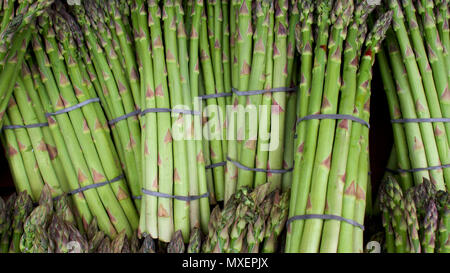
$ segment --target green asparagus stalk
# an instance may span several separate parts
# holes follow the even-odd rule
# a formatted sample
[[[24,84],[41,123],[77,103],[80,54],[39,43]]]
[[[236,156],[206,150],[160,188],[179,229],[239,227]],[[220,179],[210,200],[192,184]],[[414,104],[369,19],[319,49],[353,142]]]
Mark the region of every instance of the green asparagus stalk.
[[[181,1],[177,0],[175,4],[177,31],[178,57],[178,61],[180,68],[180,76],[182,93],[184,106],[186,109],[193,110],[193,99],[191,93],[190,85],[189,60],[187,38]],[[199,177],[197,167],[198,164],[197,160],[196,145],[194,132],[194,117],[191,115],[185,115],[183,118],[185,122],[183,136],[186,140],[187,162],[189,177],[189,195],[195,196],[199,196]],[[189,203],[190,213],[190,230],[200,227],[200,200],[194,200]]]
[[[420,118],[430,118],[430,111],[426,100],[424,87],[418,76],[420,74],[409,39],[405,25],[403,21],[403,16],[401,9],[397,0],[393,0],[388,2],[390,9],[394,12],[393,21],[393,28],[396,34],[400,49],[407,73],[412,93],[415,102],[417,116]],[[424,143],[423,143],[426,153],[429,166],[440,166],[439,153],[431,123],[420,123],[421,130]],[[443,178],[442,170],[433,170],[429,172],[432,179],[436,181],[437,185],[441,188],[445,186],[445,182]]]
[[[297,59],[295,59],[296,45],[296,39],[295,34],[297,26],[300,24],[299,1],[289,1],[289,11],[288,9],[289,16],[287,58],[287,78],[286,83],[288,87],[294,87],[297,83],[297,70],[298,68]],[[286,116],[285,127],[284,148],[283,169],[289,169],[293,167],[295,150],[294,152],[294,138],[296,133],[297,107],[297,92],[290,92],[286,94]],[[282,190],[285,191],[291,188],[292,182],[292,172],[288,172],[282,175]]]
[[[423,223],[424,234],[423,235],[422,242],[422,246],[424,253],[434,253],[435,249],[436,237],[436,233],[438,226],[438,214],[435,202],[434,201],[430,201],[427,207],[427,209]]]
[[[23,224],[26,218],[32,210],[33,206],[32,200],[28,193],[24,191],[19,193],[16,200],[15,200],[13,212],[13,218],[11,227],[12,231],[12,235],[11,244],[9,250],[10,253],[17,253],[21,251],[19,247],[20,243],[20,239],[23,232]]]
[[[224,31],[223,20],[222,0],[207,0],[208,20],[208,26],[212,25],[208,30],[210,34],[210,47],[213,67],[215,88],[216,88],[216,93],[220,94],[225,92],[224,87],[224,76],[223,53],[224,42],[222,40]],[[218,116],[220,127],[220,131],[222,138],[222,153],[226,155],[227,149],[227,143],[225,125],[225,120],[226,106],[225,97],[216,98],[219,106],[219,111]],[[209,14],[211,9],[213,16]]]
[[[220,110],[218,102],[215,98],[207,99],[207,108],[206,113],[209,118],[207,125],[207,136],[210,141],[210,153],[211,163],[215,164],[218,163],[223,162],[224,158],[220,130],[221,127],[219,114]],[[200,52],[201,70],[203,74],[205,93],[207,95],[215,94],[215,87],[211,57],[207,34],[207,25],[205,12],[203,12],[200,33],[200,39],[199,44]],[[223,200],[224,196],[224,167],[220,166],[213,169],[214,177],[214,182],[215,196],[217,201]]]
[[[153,64],[156,107],[161,108],[170,108],[170,104],[169,91],[167,83],[167,79],[166,60],[161,25],[161,12],[158,6],[158,1],[151,0],[148,4],[149,11],[148,16],[148,21],[151,35]],[[172,144],[171,120],[170,113],[157,113],[158,135],[158,170],[159,192],[169,194],[173,194],[174,172],[174,159],[172,156],[173,149]],[[158,238],[164,242],[169,242],[174,232],[173,205],[171,201],[163,198],[158,198]],[[143,3],[137,7],[144,12],[145,8]]]
[[[197,109],[200,108],[201,101],[196,99],[199,95],[200,62],[199,55],[199,36],[202,12],[203,12],[203,0],[197,0],[195,2],[192,14],[193,16],[190,27],[189,38],[189,69],[190,89],[193,109]],[[197,167],[198,183],[198,187],[199,193],[209,192],[210,196],[210,200],[215,200],[214,190],[208,188],[208,175],[212,176],[211,170],[205,170],[205,164],[211,165],[210,158],[208,163],[206,163],[206,157],[210,157],[209,149],[209,145],[207,145],[208,151],[204,149],[204,143],[209,144],[203,138],[202,130],[203,126],[202,116],[198,116],[194,116],[193,125],[194,126],[193,131],[195,142],[195,151]],[[200,200],[200,226],[202,231],[206,233],[208,229],[208,224],[210,215],[209,200],[204,198]],[[212,179],[209,180],[212,186]]]
[[[279,192],[276,192],[273,201],[273,205],[272,207],[266,223],[267,226],[264,237],[264,244],[261,252],[268,253],[275,253],[279,244],[278,239],[280,235],[284,229],[288,214],[288,209],[290,192],[288,191],[281,194],[281,196]]]
[[[260,109],[257,109],[260,122],[258,128],[258,135],[256,156],[255,163],[256,168],[267,170],[268,166],[270,135],[270,131],[272,96],[272,92],[265,92],[262,96]],[[265,82],[264,83],[263,89],[272,89],[273,79],[273,56],[274,26],[275,22],[274,15],[274,6],[271,2],[268,11],[269,22],[265,56],[266,55],[264,75]],[[254,187],[257,187],[267,182],[267,172],[255,172]]]
[[[131,11],[132,17],[136,50],[136,54],[141,57],[140,61],[140,65],[141,92],[145,94],[140,106],[144,109],[156,107],[155,89],[153,77],[153,63],[149,49],[151,43],[149,29],[147,25],[148,20],[147,13],[141,1],[133,1],[133,6]],[[142,180],[143,188],[158,192],[158,185],[154,183],[158,178],[158,137],[157,133],[154,129],[157,125],[157,113],[148,113],[141,118],[142,130],[142,146],[143,154],[142,158],[143,166],[143,173]],[[139,236],[149,234],[156,239],[158,236],[158,232],[157,205],[158,199],[147,195],[143,195],[141,206],[140,217]]]
[[[315,5],[318,13],[317,22],[317,33],[321,33],[316,42],[316,47],[314,51],[314,63],[312,72],[311,91],[311,96],[308,103],[308,114],[314,114],[320,111],[320,107],[323,89],[323,82],[325,75],[325,69],[327,61],[327,56],[326,51],[329,33],[329,23],[330,11],[332,7],[331,1],[321,1]],[[296,202],[290,204],[290,215],[302,215],[306,212],[307,199],[310,188],[310,180],[316,144],[317,134],[317,129],[319,124],[319,120],[310,120],[305,122],[306,129],[306,133],[303,149],[303,154],[297,168],[294,168],[292,188],[298,191],[292,192],[293,198],[290,199]],[[304,221],[294,221],[288,228],[286,240],[286,252],[298,252],[303,231]]]
[[[287,16],[288,4],[287,0],[275,1],[275,28],[274,26],[275,36],[274,47],[273,51],[274,65],[273,88],[287,87],[287,81],[287,57],[288,45],[287,41],[288,27],[288,20]],[[272,94],[271,130],[270,132],[271,140],[269,148],[268,170],[273,169],[278,170],[283,168],[284,139],[286,107],[286,92],[277,92]],[[278,173],[268,173],[267,177],[272,186],[272,189],[281,189],[282,175]]]
[[[176,38],[176,19],[174,9],[174,3],[170,0],[165,2],[162,18],[164,23],[164,34],[166,57],[166,61],[171,104],[172,108],[181,108],[179,107],[185,105],[182,92],[180,71],[178,65],[178,46]],[[172,125],[179,129],[178,136],[174,134],[175,138],[173,143],[174,157],[174,190],[174,194],[178,196],[187,196],[189,193],[189,172],[187,164],[186,143],[181,132],[185,131],[183,114],[177,113],[172,113]],[[174,199],[174,226],[175,230],[182,230],[184,241],[188,243],[189,237],[190,226],[189,219],[189,209],[190,204],[180,200]]]
[[[264,82],[265,57],[269,24],[268,4],[267,2],[257,1],[255,13],[257,18],[256,31],[257,35],[253,35],[254,42],[253,53],[248,90],[260,90],[263,88]],[[239,162],[245,166],[252,168],[255,166],[255,159],[257,144],[257,133],[259,129],[258,122],[256,122],[249,117],[245,124],[243,144],[241,146]],[[237,189],[244,187],[249,187],[253,186],[254,178],[254,171],[239,169],[238,174]],[[263,94],[249,96],[245,105],[246,108],[253,112],[258,113]],[[258,116],[256,120],[260,120]]]
[[[416,210],[416,208],[413,197],[413,190],[409,190],[406,192],[405,201],[405,209],[407,210],[406,214],[407,216],[408,230],[412,248],[411,247],[411,252],[416,253],[420,253],[421,251],[421,243],[420,241],[418,231],[419,233],[419,225]]]

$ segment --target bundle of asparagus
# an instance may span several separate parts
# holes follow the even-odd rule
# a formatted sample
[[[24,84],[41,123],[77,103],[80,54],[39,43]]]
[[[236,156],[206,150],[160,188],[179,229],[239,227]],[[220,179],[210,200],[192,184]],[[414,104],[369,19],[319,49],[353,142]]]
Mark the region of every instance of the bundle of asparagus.
[[[153,253],[157,252],[178,253],[185,253],[185,246],[181,231],[177,231],[168,245],[156,249],[153,239],[149,236],[140,241],[136,233],[129,237],[123,230],[113,240],[99,229],[95,217],[84,232],[77,230],[75,218],[66,194],[54,202],[51,196],[50,187],[44,185],[38,206],[33,209],[31,198],[26,192],[21,192],[16,198],[15,194],[9,197],[6,203],[0,197],[0,224],[1,252],[20,253]],[[193,230],[187,249],[188,253],[200,253],[202,241],[201,232],[198,228]]]
[[[93,217],[97,217],[100,229],[113,238],[123,230],[130,236],[137,229],[139,218],[129,194],[127,184],[123,177],[118,155],[115,149],[103,111],[96,98],[92,83],[88,79],[88,71],[76,49],[72,31],[68,31],[70,21],[66,20],[57,12],[51,10],[39,17],[39,26],[40,35],[33,33],[33,55],[27,58],[27,64],[22,65],[22,73],[18,80],[7,112],[4,142],[7,149],[10,163],[17,176],[16,183],[20,191],[26,189],[37,200],[44,185],[49,185],[52,197],[56,198],[65,193],[71,193],[78,217],[76,219],[81,230],[86,230]]]
[[[63,23],[60,32],[73,32],[73,40],[69,40],[71,46],[78,49],[80,53],[80,62],[85,67],[88,77],[93,83],[91,88],[100,99],[113,134],[118,154],[137,208],[140,209],[141,183],[142,168],[141,159],[141,131],[138,118],[140,103],[140,87],[137,64],[132,47],[130,34],[124,25],[117,1],[107,1],[105,5],[98,1],[81,1],[81,5],[72,6],[73,17],[65,11],[63,4],[57,5],[58,11],[67,23],[67,28]]]
[[[230,5],[230,43],[232,75],[231,79],[233,94],[231,100],[232,107],[227,109],[226,124],[228,142],[226,155],[227,161],[225,172],[225,202],[229,199],[234,193],[242,187],[254,187],[270,181],[272,190],[282,188],[286,191],[290,186],[290,177],[287,173],[291,171],[292,160],[291,143],[294,136],[294,132],[296,105],[296,95],[288,94],[297,88],[288,88],[296,83],[297,76],[294,72],[294,57],[296,44],[294,28],[300,19],[299,10],[300,1],[262,1],[233,1]],[[287,152],[283,153],[286,145]],[[286,175],[283,183],[283,175]]]
[[[201,132],[201,117],[196,107],[198,94],[199,77],[200,29],[204,5],[203,1],[196,1],[191,8],[192,16],[189,20],[190,33],[186,32],[185,16],[181,1],[137,1],[132,1],[129,6],[141,81],[141,109],[143,172],[142,180],[143,196],[139,232],[144,236],[148,233],[151,237],[167,243],[171,240],[175,230],[181,230],[185,242],[189,242],[190,232],[198,228],[206,231],[210,213]]]
[[[382,184],[380,190],[380,209],[382,213],[383,225],[385,229],[385,251],[392,253],[432,253],[436,252],[443,253],[449,253],[450,249],[450,242],[448,233],[449,223],[449,209],[450,201],[448,193],[444,191],[437,191],[435,185],[425,178],[422,183],[405,191],[404,192],[396,179],[390,176]]]
[[[244,253],[273,252],[277,251],[278,243],[278,238],[283,230],[287,218],[289,191],[281,194],[280,190],[269,192],[270,188],[270,183],[266,183],[251,190],[247,187],[243,187],[233,195],[229,199],[222,211],[216,206],[211,215],[208,234],[202,247],[202,252],[225,253]]]
[[[366,20],[374,7],[374,1],[317,1],[315,7],[317,17],[315,23],[304,18],[300,34],[302,41],[300,45],[302,64],[301,72],[300,113],[298,121],[294,172],[289,212],[289,223],[286,241],[286,252],[362,252],[363,244],[363,228],[369,167],[368,156],[368,128],[370,100],[370,87],[374,57],[391,22],[392,12],[383,13],[368,32]],[[312,38],[313,30],[317,35]]]
[[[439,190],[448,190],[450,184],[449,153],[449,134],[450,124],[447,120],[450,116],[448,101],[450,97],[448,84],[450,80],[449,55],[450,46],[449,39],[449,1],[442,0],[436,1],[426,0],[422,1],[401,1],[394,0],[386,2],[394,13],[392,30],[388,31],[386,42],[386,51],[381,51],[378,56],[381,73],[389,105],[394,135],[395,149],[398,163],[397,168],[400,184],[403,190],[422,183],[423,178],[431,180]]]

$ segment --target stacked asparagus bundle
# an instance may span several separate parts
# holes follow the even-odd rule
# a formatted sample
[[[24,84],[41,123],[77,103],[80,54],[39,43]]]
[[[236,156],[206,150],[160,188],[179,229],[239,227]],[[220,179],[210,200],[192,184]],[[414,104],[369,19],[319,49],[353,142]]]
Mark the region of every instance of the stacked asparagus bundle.
[[[39,18],[39,28],[41,35],[33,34],[33,55],[26,59],[31,70],[25,65],[15,90],[14,97],[17,101],[19,112],[12,102],[7,112],[11,125],[22,127],[8,129],[8,134],[15,136],[7,146],[19,148],[7,151],[20,159],[24,166],[31,190],[35,199],[39,198],[40,190],[33,191],[37,186],[42,189],[43,181],[50,185],[52,196],[57,197],[66,192],[73,192],[73,200],[80,229],[86,230],[93,217],[97,217],[100,229],[113,238],[124,229],[129,237],[138,227],[138,215],[128,192],[128,188],[123,176],[118,156],[109,133],[109,129],[102,109],[96,102],[95,93],[84,64],[76,53],[73,38],[65,20],[57,13],[50,11]],[[40,126],[33,126],[46,117],[49,127],[41,129]],[[37,163],[38,169],[33,164],[33,158]],[[33,144],[34,152],[29,152]],[[57,163],[51,162],[58,158]],[[51,146],[53,141],[55,146]]]
[[[80,62],[84,65],[89,78],[92,82],[91,89],[100,99],[111,129],[118,154],[137,208],[140,209],[141,181],[142,170],[141,157],[141,131],[138,117],[140,104],[140,85],[136,60],[132,47],[131,34],[124,25],[117,1],[107,1],[105,5],[97,1],[82,1],[80,6],[73,6],[72,11],[73,17],[65,12],[65,8],[62,4],[57,6],[62,17],[67,21],[68,27],[62,28],[60,32],[72,32],[74,36],[69,45],[79,50],[80,54]]]
[[[391,22],[392,12],[388,12],[380,16],[372,28],[368,31],[366,19],[373,9],[374,1],[317,1],[314,10],[304,10],[317,13],[315,22],[304,17],[300,34],[302,43],[300,43],[302,66],[301,71],[300,114],[297,126],[297,135],[292,190],[289,213],[290,217],[286,242],[286,252],[362,252],[363,244],[363,227],[369,166],[368,157],[368,128],[370,100],[370,87],[374,57]]]
[[[297,88],[288,88],[296,83],[297,78],[294,69],[294,57],[296,44],[294,27],[299,21],[299,6],[301,1],[263,1],[233,1],[230,5],[230,48],[232,73],[231,82],[233,93],[231,100],[232,107],[228,108],[226,117],[227,143],[225,178],[225,193],[224,197],[226,202],[237,190],[243,187],[255,187],[270,182],[272,190],[279,189],[287,190],[290,186],[290,178],[289,174],[292,163],[291,143],[294,136],[294,132],[296,105],[296,95],[290,94]],[[283,153],[286,146],[287,152]]]
[[[288,209],[289,191],[281,194],[279,190],[270,192],[270,182],[256,187],[252,192],[249,188],[244,187],[231,196],[222,211],[217,205],[211,215],[208,234],[202,247],[203,252],[224,253],[249,253],[268,252],[272,253],[277,251],[278,238],[283,230],[287,217]]]
[[[129,6],[135,50],[141,81],[140,102],[135,103],[141,107],[142,149],[142,184],[143,192],[139,233],[144,236],[148,234],[152,237],[166,243],[170,241],[176,230],[181,230],[184,241],[188,242],[191,230],[198,228],[206,231],[210,212],[207,191],[207,186],[201,134],[201,117],[196,109],[199,79],[199,37],[202,15],[204,6],[203,1],[197,1],[192,6],[192,16],[189,20],[190,33],[187,33],[184,21],[189,15],[184,14],[181,1],[130,1]],[[117,13],[115,18],[121,17]]]
[[[400,184],[403,190],[422,183],[423,178],[431,180],[439,190],[448,190],[450,184],[449,153],[449,134],[450,124],[448,120],[450,114],[448,105],[449,95],[450,68],[449,53],[450,48],[449,37],[449,1],[406,1],[386,1],[394,13],[392,30],[388,31],[386,42],[386,51],[381,51],[378,56],[382,78],[388,100],[394,134],[394,139],[398,172]]]
[[[444,191],[437,191],[435,185],[427,179],[423,179],[423,183],[404,191],[394,177],[388,177],[381,186],[380,191],[380,208],[382,213],[383,225],[385,229],[385,251],[392,253],[403,253],[407,252],[414,253],[449,253],[450,249],[450,241],[448,232],[449,228],[449,209],[450,201],[448,193]]]

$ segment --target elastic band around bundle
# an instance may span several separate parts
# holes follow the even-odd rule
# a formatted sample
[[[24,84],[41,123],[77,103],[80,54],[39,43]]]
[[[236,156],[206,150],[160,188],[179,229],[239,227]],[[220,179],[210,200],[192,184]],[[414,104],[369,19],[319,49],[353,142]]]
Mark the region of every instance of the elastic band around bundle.
[[[115,178],[114,178],[111,180],[103,182],[91,184],[77,189],[69,192],[68,191],[67,195],[74,195],[81,192],[91,189],[97,188],[100,187],[113,183],[117,182],[124,178],[124,175],[122,174]],[[58,196],[54,198],[54,200],[58,200],[61,196]]]
[[[120,121],[124,120],[130,117],[139,115],[141,112],[141,110],[139,109],[137,110],[132,112],[118,117],[109,121],[109,125],[113,125],[119,122]]]
[[[209,197],[209,193],[208,192],[204,194],[195,196],[180,196],[172,195],[164,193],[147,190],[143,188],[142,191],[142,193],[146,194],[146,195],[158,197],[162,198],[175,199],[180,201],[184,201],[188,202],[193,201],[204,198],[208,198]]]
[[[353,220],[349,219],[339,216],[335,215],[323,214],[308,214],[306,215],[300,215],[294,216],[288,219],[286,223],[286,227],[288,227],[293,221],[300,220],[316,219],[329,220],[336,220],[348,223],[349,224],[364,230],[364,226]]]
[[[445,168],[450,168],[450,164],[445,165],[435,166],[434,166],[422,168],[415,168],[406,170],[404,169],[397,169],[396,172],[399,173],[411,173],[423,171],[436,170],[442,169]]]
[[[229,97],[232,96],[233,93],[219,93],[215,94],[203,95],[199,96],[200,99],[205,100],[215,98]]]
[[[141,116],[143,116],[148,113],[164,113],[168,112],[184,114],[193,115],[201,115],[201,113],[197,111],[191,110],[179,109],[161,108],[147,108],[149,109],[142,110],[140,113]]]
[[[391,120],[391,123],[422,123],[437,122],[441,122],[446,123],[450,122],[450,118],[416,118],[412,119],[395,119]]]
[[[228,157],[227,156],[227,161],[231,162],[232,163],[237,167],[244,170],[258,172],[271,173],[282,174],[290,172],[294,171],[293,170],[293,168],[282,170],[271,170],[256,168],[250,168],[245,166],[238,162],[233,160]]]
[[[297,87],[278,87],[280,88],[275,88],[263,90],[242,91],[240,91],[234,88],[231,89],[233,93],[234,93],[239,96],[247,96],[258,95],[266,93],[285,92],[292,92],[297,90],[299,88]]]
[[[205,169],[211,169],[219,167],[222,167],[226,165],[226,161],[222,161],[224,162],[220,162],[205,166]]]
[[[313,120],[317,119],[318,120],[325,119],[344,120],[351,120],[355,122],[359,123],[367,127],[367,128],[371,128],[370,127],[369,123],[364,120],[351,115],[331,114],[317,114],[315,115],[310,115],[303,117],[297,119],[297,124],[303,121],[309,120]]]
[[[23,128],[27,129],[32,128],[36,128],[45,127],[49,125],[47,122],[45,123],[40,123],[25,125],[6,125],[2,127],[2,130],[13,129],[19,129]]]
[[[89,99],[77,104],[52,113],[45,113],[46,117],[53,116],[69,112],[77,109],[94,102],[100,102],[100,99],[98,98],[92,98],[90,99]]]

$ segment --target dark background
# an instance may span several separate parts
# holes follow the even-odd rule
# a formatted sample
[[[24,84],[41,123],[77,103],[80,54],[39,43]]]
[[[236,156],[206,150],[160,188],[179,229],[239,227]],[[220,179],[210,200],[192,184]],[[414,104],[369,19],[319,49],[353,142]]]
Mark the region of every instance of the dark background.
[[[370,133],[370,151],[371,171],[372,193],[376,194],[379,183],[382,178],[392,146],[393,140],[388,107],[382,83],[377,64],[376,63],[373,70],[374,74],[372,85],[371,112],[371,118],[370,122],[371,126]],[[0,196],[6,196],[14,192],[15,190],[12,178],[9,169],[8,163],[4,155],[3,147],[1,147],[0,152]]]

